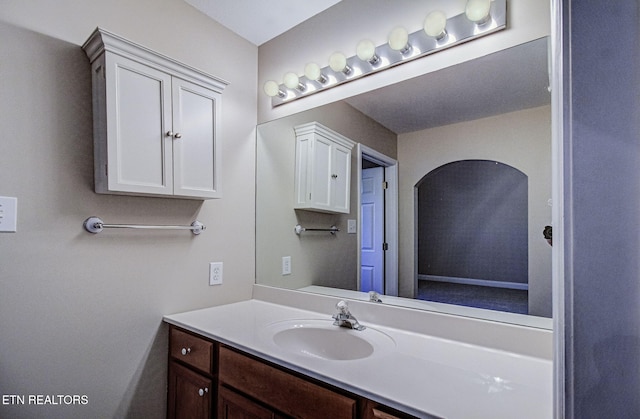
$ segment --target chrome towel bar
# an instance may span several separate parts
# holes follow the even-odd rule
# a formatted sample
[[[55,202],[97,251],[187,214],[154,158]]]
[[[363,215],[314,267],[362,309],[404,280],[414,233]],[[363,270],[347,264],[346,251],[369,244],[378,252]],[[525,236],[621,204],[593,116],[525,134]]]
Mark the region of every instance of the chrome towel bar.
[[[95,234],[102,232],[104,228],[140,229],[151,229],[174,230],[190,230],[194,235],[198,235],[206,229],[206,226],[196,220],[189,226],[167,225],[141,225],[119,224],[107,224],[103,222],[103,220],[98,217],[93,216],[86,219],[83,224],[86,231]]]
[[[305,228],[298,224],[294,228],[295,233],[299,236],[302,232],[309,231],[316,231],[329,232],[333,235],[335,235],[335,233],[341,231],[335,225],[330,227],[331,228]]]

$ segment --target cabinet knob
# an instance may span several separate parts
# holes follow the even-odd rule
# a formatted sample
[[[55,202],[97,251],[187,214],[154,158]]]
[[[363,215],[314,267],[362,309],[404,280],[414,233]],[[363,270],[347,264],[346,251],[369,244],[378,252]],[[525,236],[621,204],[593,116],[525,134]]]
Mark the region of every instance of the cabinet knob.
[[[167,131],[166,134],[166,136],[171,137],[175,136],[174,135],[173,131]]]
[[[182,348],[181,353],[181,354],[185,356],[191,352],[191,348]]]
[[[338,175],[337,174],[333,174],[330,176],[334,179],[337,179]]]
[[[178,133],[175,133],[174,135],[174,139],[175,138],[177,139],[182,138],[182,134]]]
[[[208,388],[200,388],[198,391],[199,396],[204,396],[207,392],[208,394]]]

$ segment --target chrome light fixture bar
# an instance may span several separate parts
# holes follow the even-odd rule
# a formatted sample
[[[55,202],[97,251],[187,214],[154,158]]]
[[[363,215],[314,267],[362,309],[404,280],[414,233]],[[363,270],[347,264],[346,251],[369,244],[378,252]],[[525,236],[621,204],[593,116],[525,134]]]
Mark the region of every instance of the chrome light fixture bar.
[[[397,45],[402,29],[395,28],[390,35],[389,42],[376,47],[369,41],[362,41],[358,46],[358,53],[342,61],[343,53],[334,54],[330,59],[331,65],[321,67],[314,63],[309,63],[305,69],[305,75],[299,77],[297,86],[293,81],[293,76],[288,72],[288,83],[279,84],[271,80],[265,83],[265,93],[270,96],[273,107],[358,79],[366,75],[381,71],[490,34],[506,28],[506,0],[469,0],[465,12],[447,19],[441,12],[427,14],[424,28],[409,34],[405,45]]]

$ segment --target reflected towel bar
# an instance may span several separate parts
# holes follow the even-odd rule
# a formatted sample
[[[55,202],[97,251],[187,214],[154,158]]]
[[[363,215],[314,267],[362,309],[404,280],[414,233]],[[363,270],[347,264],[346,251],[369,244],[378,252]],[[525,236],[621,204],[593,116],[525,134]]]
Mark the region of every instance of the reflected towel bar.
[[[330,232],[330,234],[335,235],[335,233],[341,231],[335,225],[330,227],[331,228],[305,228],[298,224],[298,225],[295,226],[294,230],[297,235],[299,235],[303,232],[308,231],[315,231]]]
[[[93,216],[86,219],[83,224],[86,231],[95,234],[100,233],[105,228],[141,229],[152,229],[175,230],[190,230],[194,235],[198,235],[207,228],[206,226],[196,220],[190,226],[156,225],[137,225],[115,224],[106,224],[98,217]]]

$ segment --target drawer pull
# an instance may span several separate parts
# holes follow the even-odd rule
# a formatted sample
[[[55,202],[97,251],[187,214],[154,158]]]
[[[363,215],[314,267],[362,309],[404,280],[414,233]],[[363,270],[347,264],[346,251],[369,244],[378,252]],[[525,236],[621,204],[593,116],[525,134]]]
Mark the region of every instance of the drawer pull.
[[[182,348],[181,353],[184,357],[185,356],[190,353],[191,353],[191,348]]]
[[[200,388],[198,391],[199,396],[204,396],[207,392],[208,394],[208,388]]]

